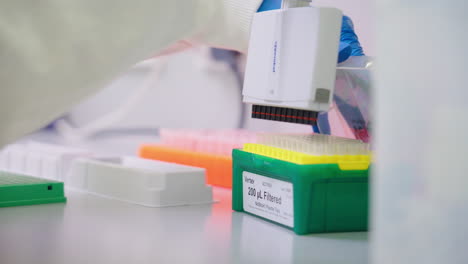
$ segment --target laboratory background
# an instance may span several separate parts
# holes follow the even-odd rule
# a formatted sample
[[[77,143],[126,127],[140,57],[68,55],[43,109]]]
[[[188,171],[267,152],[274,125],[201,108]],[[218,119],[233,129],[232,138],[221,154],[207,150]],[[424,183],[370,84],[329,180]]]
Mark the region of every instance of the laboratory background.
[[[468,263],[468,95],[465,78],[468,40],[465,33],[467,2],[460,0],[447,1],[335,0],[265,0],[249,21],[248,48],[246,52],[203,43],[180,45],[177,49],[149,56],[128,67],[97,87],[96,92],[86,96],[38,128],[0,146],[0,264],[35,263],[374,263]],[[22,30],[22,24],[8,24],[8,13],[0,12],[0,40]],[[7,66],[0,75],[0,97],[9,87]],[[9,107],[1,117],[14,116],[15,108]],[[342,37],[352,28],[351,40]],[[360,43],[362,53],[356,52],[355,41]],[[15,78],[23,79],[22,73],[16,73]],[[27,9],[40,8],[30,3]]]

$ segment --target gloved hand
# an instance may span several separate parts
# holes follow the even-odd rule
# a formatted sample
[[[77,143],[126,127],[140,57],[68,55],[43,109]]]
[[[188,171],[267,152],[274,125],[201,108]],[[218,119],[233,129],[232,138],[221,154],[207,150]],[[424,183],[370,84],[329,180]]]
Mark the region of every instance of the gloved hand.
[[[343,16],[339,49],[338,60],[338,64],[346,60],[351,56],[364,56],[363,50],[360,44],[357,36],[354,30],[354,26],[352,21],[348,16]],[[259,8],[257,12],[261,12],[270,10],[279,9],[281,8],[282,0],[264,0]]]
[[[340,41],[338,61],[339,63],[344,61],[351,56],[364,56],[364,53],[357,36],[354,30],[354,26],[352,20],[347,16],[343,16],[341,32]],[[270,0],[265,0],[268,1]]]
[[[262,4],[261,5],[257,11],[258,12],[268,11],[271,10],[279,9],[281,8],[282,0],[263,0]]]

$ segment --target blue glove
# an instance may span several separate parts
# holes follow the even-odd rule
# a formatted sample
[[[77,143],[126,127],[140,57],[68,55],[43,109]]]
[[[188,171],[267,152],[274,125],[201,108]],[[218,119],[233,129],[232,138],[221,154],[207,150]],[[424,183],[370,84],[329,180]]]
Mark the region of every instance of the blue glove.
[[[257,12],[260,12],[272,10],[279,9],[281,8],[282,0],[264,0],[259,8]]]
[[[338,62],[343,62],[351,56],[364,56],[364,53],[357,36],[354,30],[354,26],[352,20],[347,16],[343,16],[341,32],[340,41],[339,57]]]
[[[357,36],[354,31],[354,26],[352,21],[348,16],[343,16],[343,20],[342,24],[340,41],[338,59],[338,63],[342,62],[346,60],[351,56],[364,56],[363,50],[360,44]],[[281,9],[282,0],[264,0],[259,8],[257,12],[269,11],[270,10]]]

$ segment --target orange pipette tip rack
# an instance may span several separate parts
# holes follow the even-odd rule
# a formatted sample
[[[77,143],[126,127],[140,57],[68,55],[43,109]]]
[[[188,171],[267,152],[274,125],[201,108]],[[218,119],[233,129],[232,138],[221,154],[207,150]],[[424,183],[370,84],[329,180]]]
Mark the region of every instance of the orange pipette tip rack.
[[[140,147],[139,152],[139,156],[143,158],[163,161],[204,168],[206,169],[206,183],[212,185],[228,188],[232,188],[232,157],[230,156],[212,154],[179,149],[161,145],[151,145],[147,144]]]

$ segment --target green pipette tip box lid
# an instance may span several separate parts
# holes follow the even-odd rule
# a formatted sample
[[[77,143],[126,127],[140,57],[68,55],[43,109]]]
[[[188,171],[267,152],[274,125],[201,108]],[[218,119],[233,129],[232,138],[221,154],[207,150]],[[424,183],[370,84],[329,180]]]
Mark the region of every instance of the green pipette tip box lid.
[[[290,229],[300,235],[314,233],[345,232],[358,231],[368,231],[368,208],[369,204],[368,197],[369,190],[368,181],[369,169],[351,170],[342,170],[338,164],[314,164],[302,165],[248,152],[238,149],[233,149],[233,191],[232,206],[233,210],[250,214]]]
[[[66,198],[64,195],[64,188],[63,183],[49,180],[32,177],[13,173],[0,171],[0,207],[4,207],[29,205],[66,202]]]

